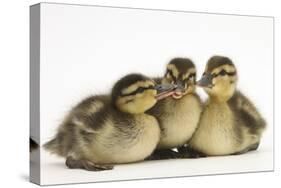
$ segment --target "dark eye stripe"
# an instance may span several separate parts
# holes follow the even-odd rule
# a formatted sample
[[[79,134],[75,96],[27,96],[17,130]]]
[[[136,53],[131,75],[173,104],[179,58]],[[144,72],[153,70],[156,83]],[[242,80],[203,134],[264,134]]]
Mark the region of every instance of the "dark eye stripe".
[[[176,78],[173,74],[171,70],[167,70],[167,73],[165,74],[170,74],[170,75],[172,78],[174,82],[176,82]]]
[[[194,77],[195,78],[196,77],[196,73],[191,73],[193,74],[190,74],[188,78]]]
[[[192,73],[186,78],[182,80],[185,81],[186,81],[193,77],[195,80],[196,74],[197,73]]]
[[[235,70],[234,72],[226,72],[225,70],[221,70],[220,72],[216,74],[212,74],[213,77],[222,76],[229,75],[227,76],[232,76],[236,75],[236,74]]]
[[[144,92],[146,90],[150,89],[154,89],[154,86],[150,85],[152,86],[146,87],[140,87],[134,91],[130,93],[126,94],[121,94],[121,96],[126,96],[135,95],[135,94]]]
[[[229,76],[232,76],[236,75],[236,72],[231,72],[227,73]]]

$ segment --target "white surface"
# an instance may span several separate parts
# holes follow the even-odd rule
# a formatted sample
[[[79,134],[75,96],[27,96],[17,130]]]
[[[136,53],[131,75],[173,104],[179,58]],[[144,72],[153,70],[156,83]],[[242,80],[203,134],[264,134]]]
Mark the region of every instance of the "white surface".
[[[116,165],[113,170],[98,172],[93,172],[77,169],[69,169],[64,165],[65,161],[64,159],[60,159],[54,156],[50,156],[44,150],[42,154],[43,159],[49,159],[41,164],[43,176],[41,184],[46,185],[72,183],[94,182],[124,180],[135,179],[149,179],[153,178],[176,177],[217,174],[232,173],[257,172],[258,171],[273,171],[272,151],[260,149],[260,150],[241,155],[218,157],[212,157],[196,159],[175,159],[169,160],[147,161],[137,163]]]
[[[28,110],[29,106],[28,96],[29,87],[28,66],[29,62],[28,37],[28,6],[38,2],[38,0],[22,1],[11,0],[1,2],[0,13],[1,26],[0,35],[0,48],[2,52],[0,58],[2,67],[0,70],[1,93],[0,91],[1,106],[0,111],[2,115],[1,118],[0,145],[2,150],[0,157],[2,163],[1,168],[1,187],[39,187],[28,182],[29,157],[28,152],[29,122],[29,114]],[[188,1],[184,0],[136,0],[132,1],[128,0],[80,0],[79,3],[90,4],[97,4],[123,6],[185,10],[217,12],[227,13],[246,14],[272,15],[276,16],[276,52],[280,51],[280,38],[281,28],[280,21],[281,15],[279,2],[272,0],[251,1],[237,0],[233,1],[215,0],[211,1],[193,0]],[[56,187],[66,187],[70,188],[83,187],[119,187],[126,188],[161,187],[165,188],[176,187],[227,187],[231,188],[244,187],[280,187],[280,161],[281,157],[280,152],[280,136],[277,134],[275,138],[276,147],[275,158],[275,173],[260,173],[242,174],[222,176],[211,176],[180,178],[164,179],[156,179],[148,181],[132,181],[108,183],[91,184],[60,186]],[[281,94],[280,89],[280,84],[281,74],[275,74],[276,82],[276,87],[275,91],[276,97],[275,103],[276,111],[275,124],[280,125],[280,99]],[[276,53],[276,70],[280,70],[280,53]],[[78,3],[74,0],[56,0],[59,2]],[[275,127],[275,133],[280,133],[280,126]],[[11,132],[13,136],[11,140]]]

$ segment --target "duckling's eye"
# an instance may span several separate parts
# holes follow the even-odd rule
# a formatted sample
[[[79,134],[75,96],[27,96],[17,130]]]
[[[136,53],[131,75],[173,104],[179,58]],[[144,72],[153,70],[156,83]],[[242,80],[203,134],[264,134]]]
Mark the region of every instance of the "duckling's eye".
[[[221,70],[218,74],[219,75],[224,76],[228,74],[225,70]]]
[[[147,89],[143,87],[139,87],[136,91],[136,93],[141,93],[145,91],[143,90]]]
[[[140,87],[133,93],[141,93],[145,91],[146,90],[150,89],[154,89],[154,87],[152,86],[148,86],[150,87]]]
[[[219,75],[222,76],[228,75],[229,76],[233,76],[237,73],[235,71],[233,72],[228,72],[224,70],[222,70],[218,73],[213,75],[215,77]]]
[[[156,86],[151,85],[148,87],[144,89],[153,89],[154,91],[155,87]]]
[[[191,81],[195,79],[196,74],[194,73],[192,74],[190,74],[188,79]]]
[[[221,70],[220,72],[216,74],[217,73],[212,74],[213,77],[222,76],[224,76],[228,74],[225,70]]]
[[[152,86],[144,87],[140,87],[136,89],[136,90],[130,93],[126,94],[122,94],[121,96],[125,96],[136,95],[137,93],[141,93],[148,89],[155,89],[154,86],[150,85]]]

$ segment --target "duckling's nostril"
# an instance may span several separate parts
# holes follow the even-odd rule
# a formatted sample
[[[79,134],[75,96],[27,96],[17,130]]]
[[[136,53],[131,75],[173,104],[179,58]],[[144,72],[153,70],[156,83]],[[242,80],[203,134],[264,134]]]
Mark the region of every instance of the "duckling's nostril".
[[[209,72],[208,74],[206,74],[203,76],[202,77],[198,82],[197,80],[197,85],[203,87],[210,87],[212,85],[212,81],[213,77]]]
[[[155,88],[156,90],[160,90],[164,88],[163,87],[162,85],[156,85]]]
[[[175,86],[172,84],[158,84],[160,85],[156,85],[154,88],[159,92],[167,91],[170,90],[174,89]]]
[[[176,89],[181,92],[184,92],[187,88],[187,83],[182,82],[184,81],[178,80],[176,83]]]

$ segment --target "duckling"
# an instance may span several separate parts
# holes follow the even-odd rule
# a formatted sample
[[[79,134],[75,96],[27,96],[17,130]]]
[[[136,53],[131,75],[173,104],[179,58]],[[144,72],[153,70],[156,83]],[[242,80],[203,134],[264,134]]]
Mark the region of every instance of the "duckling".
[[[153,108],[148,111],[148,113],[154,116],[158,119],[161,130],[161,135],[160,140],[157,146],[157,149],[149,159],[160,159],[177,158],[180,156],[171,149],[180,147],[186,144],[192,136],[197,126],[199,121],[202,108],[201,101],[195,90],[196,88],[195,84],[196,82],[196,69],[194,63],[190,59],[186,58],[174,58],[168,63],[164,77],[162,79],[156,78],[155,81],[159,83],[162,82],[160,86],[164,87],[171,84],[175,85],[174,91],[171,95],[171,97],[168,97],[163,100],[159,101]]]
[[[159,141],[160,135],[160,129],[157,120],[152,116],[144,113],[149,109],[155,105],[157,101],[165,97],[170,92],[164,92],[157,94],[156,87],[154,81],[140,74],[130,74],[120,79],[114,86],[110,95],[106,95],[92,96],[84,100],[72,109],[59,128],[55,138],[45,144],[44,147],[51,152],[66,158],[66,166],[70,168],[79,168],[94,171],[112,169],[114,164],[126,163],[130,163],[143,160],[152,153]]]
[[[190,141],[189,146],[193,152],[197,153],[192,155],[196,157],[205,156],[214,156],[234,154],[241,154],[258,148],[262,133],[266,127],[266,123],[265,121],[251,101],[239,91],[236,88],[238,76],[237,73],[237,69],[230,58],[221,56],[214,56],[209,59],[202,77],[198,82],[198,86],[202,87],[209,96],[204,107],[198,128]]]

